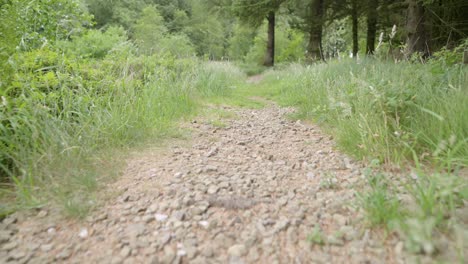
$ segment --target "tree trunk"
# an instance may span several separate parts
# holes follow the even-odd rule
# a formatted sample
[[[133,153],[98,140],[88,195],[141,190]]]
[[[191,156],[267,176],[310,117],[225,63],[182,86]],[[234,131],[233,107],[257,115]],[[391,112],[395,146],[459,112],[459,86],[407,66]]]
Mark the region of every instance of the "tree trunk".
[[[352,28],[353,48],[352,50],[353,58],[357,58],[358,50],[359,50],[358,37],[358,21],[357,4],[356,0],[352,0],[352,11],[351,9],[352,15]]]
[[[378,15],[377,13],[378,1],[376,0],[370,0],[368,1],[367,12],[367,35],[366,54],[369,55],[373,55],[375,50],[375,43],[377,28],[377,19]]]
[[[323,0],[312,0],[310,8],[311,19],[310,23],[309,38],[309,42],[307,50],[307,61],[312,62],[323,60],[322,37],[323,15]]]
[[[275,54],[275,13],[274,11],[270,11],[267,18],[268,22],[268,31],[267,48],[265,57],[264,62],[264,66],[270,67],[274,66]]]
[[[430,55],[426,46],[426,32],[424,22],[425,9],[418,0],[409,0],[407,14],[407,24],[406,22],[407,37],[405,55],[408,59],[414,52],[422,52],[424,56]]]

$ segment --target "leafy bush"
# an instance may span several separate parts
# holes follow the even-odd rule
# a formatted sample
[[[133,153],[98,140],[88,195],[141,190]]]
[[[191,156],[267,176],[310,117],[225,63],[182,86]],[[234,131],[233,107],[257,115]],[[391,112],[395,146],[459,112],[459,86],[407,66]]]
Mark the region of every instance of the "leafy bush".
[[[468,50],[468,39],[465,40],[465,41],[455,48],[453,49],[449,49],[446,47],[444,47],[440,50],[434,53],[433,57],[430,61],[430,63],[435,64],[442,64],[442,66],[451,66],[457,64],[461,64],[463,59],[463,55],[464,51]]]
[[[137,22],[134,28],[135,28],[134,38],[137,44],[140,48],[141,53],[145,54],[164,53],[169,53],[178,57],[187,57],[195,55],[195,50],[187,35],[181,33],[171,34],[164,24],[163,18],[156,7],[152,6],[149,6],[144,9],[141,17]]]
[[[123,28],[113,27],[109,27],[106,31],[102,32],[101,30],[89,30],[83,35],[74,37],[71,41],[62,41],[57,44],[57,46],[65,51],[65,52],[73,54],[75,56],[83,58],[92,58],[99,59],[105,57],[111,50],[127,41],[127,34]]]

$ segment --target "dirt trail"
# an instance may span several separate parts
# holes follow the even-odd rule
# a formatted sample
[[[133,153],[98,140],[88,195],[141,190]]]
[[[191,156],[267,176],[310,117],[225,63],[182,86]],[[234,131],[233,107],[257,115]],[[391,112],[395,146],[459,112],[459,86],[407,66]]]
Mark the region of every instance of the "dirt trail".
[[[119,193],[84,222],[56,220],[42,212],[37,216],[28,219],[6,218],[0,229],[0,262],[37,263],[61,262],[72,263],[371,263],[401,263],[405,261],[395,258],[402,245],[395,241],[383,246],[379,236],[363,227],[362,212],[355,210],[355,187],[363,183],[361,165],[335,150],[333,141],[316,127],[291,121],[285,117],[294,110],[271,105],[259,110],[224,108],[236,114],[237,118],[226,121],[227,126],[221,129],[201,120],[185,125],[193,131],[191,143],[175,144],[165,152],[140,155],[129,162],[127,170],[119,180],[109,186],[109,192]]]

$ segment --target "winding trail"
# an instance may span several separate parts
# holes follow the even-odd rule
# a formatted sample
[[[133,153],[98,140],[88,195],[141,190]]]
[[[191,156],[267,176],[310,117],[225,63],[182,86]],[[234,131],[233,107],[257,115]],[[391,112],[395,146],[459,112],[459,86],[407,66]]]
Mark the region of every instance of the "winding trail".
[[[306,125],[286,118],[294,110],[271,105],[258,110],[223,107],[223,111],[233,112],[237,118],[224,120],[226,127],[216,127],[202,119],[183,125],[191,130],[192,138],[189,142],[175,142],[165,151],[148,151],[132,157],[123,176],[106,188],[113,196],[104,206],[82,222],[60,220],[44,213],[25,219],[12,216],[1,223],[0,263],[48,263],[52,262],[75,263],[220,263],[404,263],[403,259],[397,258],[403,246],[395,239],[386,239],[388,245],[383,245],[379,234],[366,229],[363,222],[363,213],[356,208],[356,192],[364,182],[361,172],[362,165],[336,151],[334,142],[314,125]]]

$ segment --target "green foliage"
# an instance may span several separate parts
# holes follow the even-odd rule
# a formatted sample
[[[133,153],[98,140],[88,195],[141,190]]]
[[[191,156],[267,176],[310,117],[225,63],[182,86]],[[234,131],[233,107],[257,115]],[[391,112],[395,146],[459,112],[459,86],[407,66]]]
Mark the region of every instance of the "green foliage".
[[[346,29],[346,20],[336,20],[326,27],[325,32],[324,30],[323,50],[325,57],[332,57],[330,58],[338,57],[340,54],[345,53],[342,55],[346,56],[346,34],[350,31]]]
[[[58,40],[62,40],[81,33],[85,26],[91,25],[90,17],[85,13],[77,0],[68,1],[64,0],[30,1],[12,0],[10,1],[2,1],[0,5],[0,80],[0,90],[5,89],[5,85],[12,74],[12,70],[8,61],[11,55],[18,51],[26,51],[41,47]]]
[[[232,65],[227,63],[217,62],[211,62],[203,66],[201,70],[202,73],[195,86],[200,93],[205,96],[227,96],[232,94],[232,92],[240,86],[245,78],[243,73],[237,68]]]
[[[252,30],[251,28],[244,26],[240,24],[236,24],[233,31],[233,35],[229,41],[228,55],[230,59],[238,61],[243,60],[249,51],[253,43],[253,40],[256,34],[255,30]]]
[[[442,67],[448,66],[452,66],[456,64],[461,64],[463,61],[463,55],[464,51],[468,50],[468,39],[465,39],[465,41],[454,49],[448,49],[447,47],[443,47],[438,51],[433,54],[433,58],[429,59],[431,60],[428,62],[434,65],[439,65]]]
[[[73,38],[72,41],[60,41],[57,45],[59,48],[78,57],[85,58],[92,58],[99,59],[103,58],[111,51],[115,48],[126,43],[128,37],[126,32],[123,28],[111,27],[105,31],[97,30],[88,30],[85,34]]]
[[[155,54],[151,56],[138,56],[134,46],[127,43],[121,29],[111,28],[104,32],[93,30],[68,42],[60,41],[60,48],[49,46],[15,54],[10,60],[14,74],[1,92],[0,117],[0,176],[6,185],[2,185],[1,192],[15,196],[17,207],[35,207],[50,203],[58,204],[67,214],[80,217],[96,206],[96,198],[93,194],[103,180],[114,175],[117,168],[110,153],[123,147],[138,145],[152,139],[164,137],[171,134],[173,122],[182,117],[192,114],[197,106],[197,98],[206,94],[224,95],[223,89],[229,92],[232,86],[221,86],[222,82],[234,83],[227,76],[231,74],[226,65],[226,71],[220,71],[216,68],[202,67],[200,63],[192,58],[184,59],[168,54]],[[214,85],[197,90],[193,84],[210,78],[214,73],[221,81],[214,81]],[[108,40],[114,38],[113,48]],[[1,208],[8,211],[12,208]]]
[[[269,12],[275,12],[279,9],[281,5],[286,0],[268,0],[264,1],[248,0],[236,0],[232,2],[232,7],[235,14],[244,22],[248,24],[252,25],[256,27],[260,26]]]
[[[312,232],[312,233],[307,236],[307,239],[310,243],[320,245],[324,245],[325,243],[325,238],[323,232],[319,226],[315,226],[313,231]]]
[[[466,120],[468,100],[466,95],[467,69],[459,66],[446,67],[444,71],[435,71],[431,65],[416,65],[408,63],[383,63],[369,60],[358,63],[351,61],[330,63],[309,68],[293,65],[287,71],[269,73],[264,84],[278,90],[278,98],[282,103],[299,106],[302,115],[327,124],[331,127],[341,147],[358,157],[377,158],[382,161],[393,161],[398,162],[413,158],[413,150],[423,159],[449,164],[454,167],[467,164],[467,149],[466,133],[468,129]]]
[[[49,42],[53,42],[57,40],[65,39],[71,36],[82,32],[84,25],[90,25],[90,18],[84,11],[81,6],[79,1],[74,0],[70,1],[62,0],[32,1],[23,1],[13,0],[1,5],[2,20],[0,32],[9,32],[10,39],[5,39],[3,44],[24,50],[27,50],[39,47]]]
[[[187,57],[195,55],[194,49],[188,37],[182,33],[170,33],[164,23],[163,18],[155,6],[148,6],[142,11],[142,16],[134,27],[135,32],[134,37],[140,49],[140,52],[144,54],[167,53],[180,57]]]
[[[195,45],[198,56],[205,56],[211,59],[221,59],[224,54],[224,40],[225,38],[223,26],[220,22],[217,16],[206,10],[209,9],[201,0],[192,0],[191,18],[188,26],[183,30]]]
[[[400,220],[403,214],[401,206],[391,186],[384,180],[383,175],[377,174],[377,175],[368,175],[368,182],[371,189],[367,192],[359,195],[361,206],[366,212],[369,223],[373,226],[377,226],[381,225],[389,229],[395,228],[395,224]]]
[[[167,29],[164,24],[163,18],[160,14],[156,7],[152,6],[147,6],[142,12],[141,16],[136,23],[134,27],[134,38],[144,53],[150,53],[154,52],[167,32]]]
[[[278,23],[277,28],[277,32],[275,40],[276,60],[278,63],[299,61],[304,58],[305,50],[305,45],[304,34],[298,30],[290,29],[286,23]],[[257,64],[262,64],[266,50],[267,35],[262,32],[266,32],[266,24],[259,29],[257,34],[254,39],[249,51],[243,59],[248,63]]]
[[[463,204],[463,198],[464,200],[468,189],[468,184],[462,179],[451,174],[433,174],[429,176],[424,174],[420,174],[415,182],[407,186],[410,193],[420,207],[420,211],[414,213],[417,213],[419,217],[423,217],[425,218],[432,217],[436,220],[436,224],[440,224],[444,217],[448,215],[452,215],[456,208]]]

